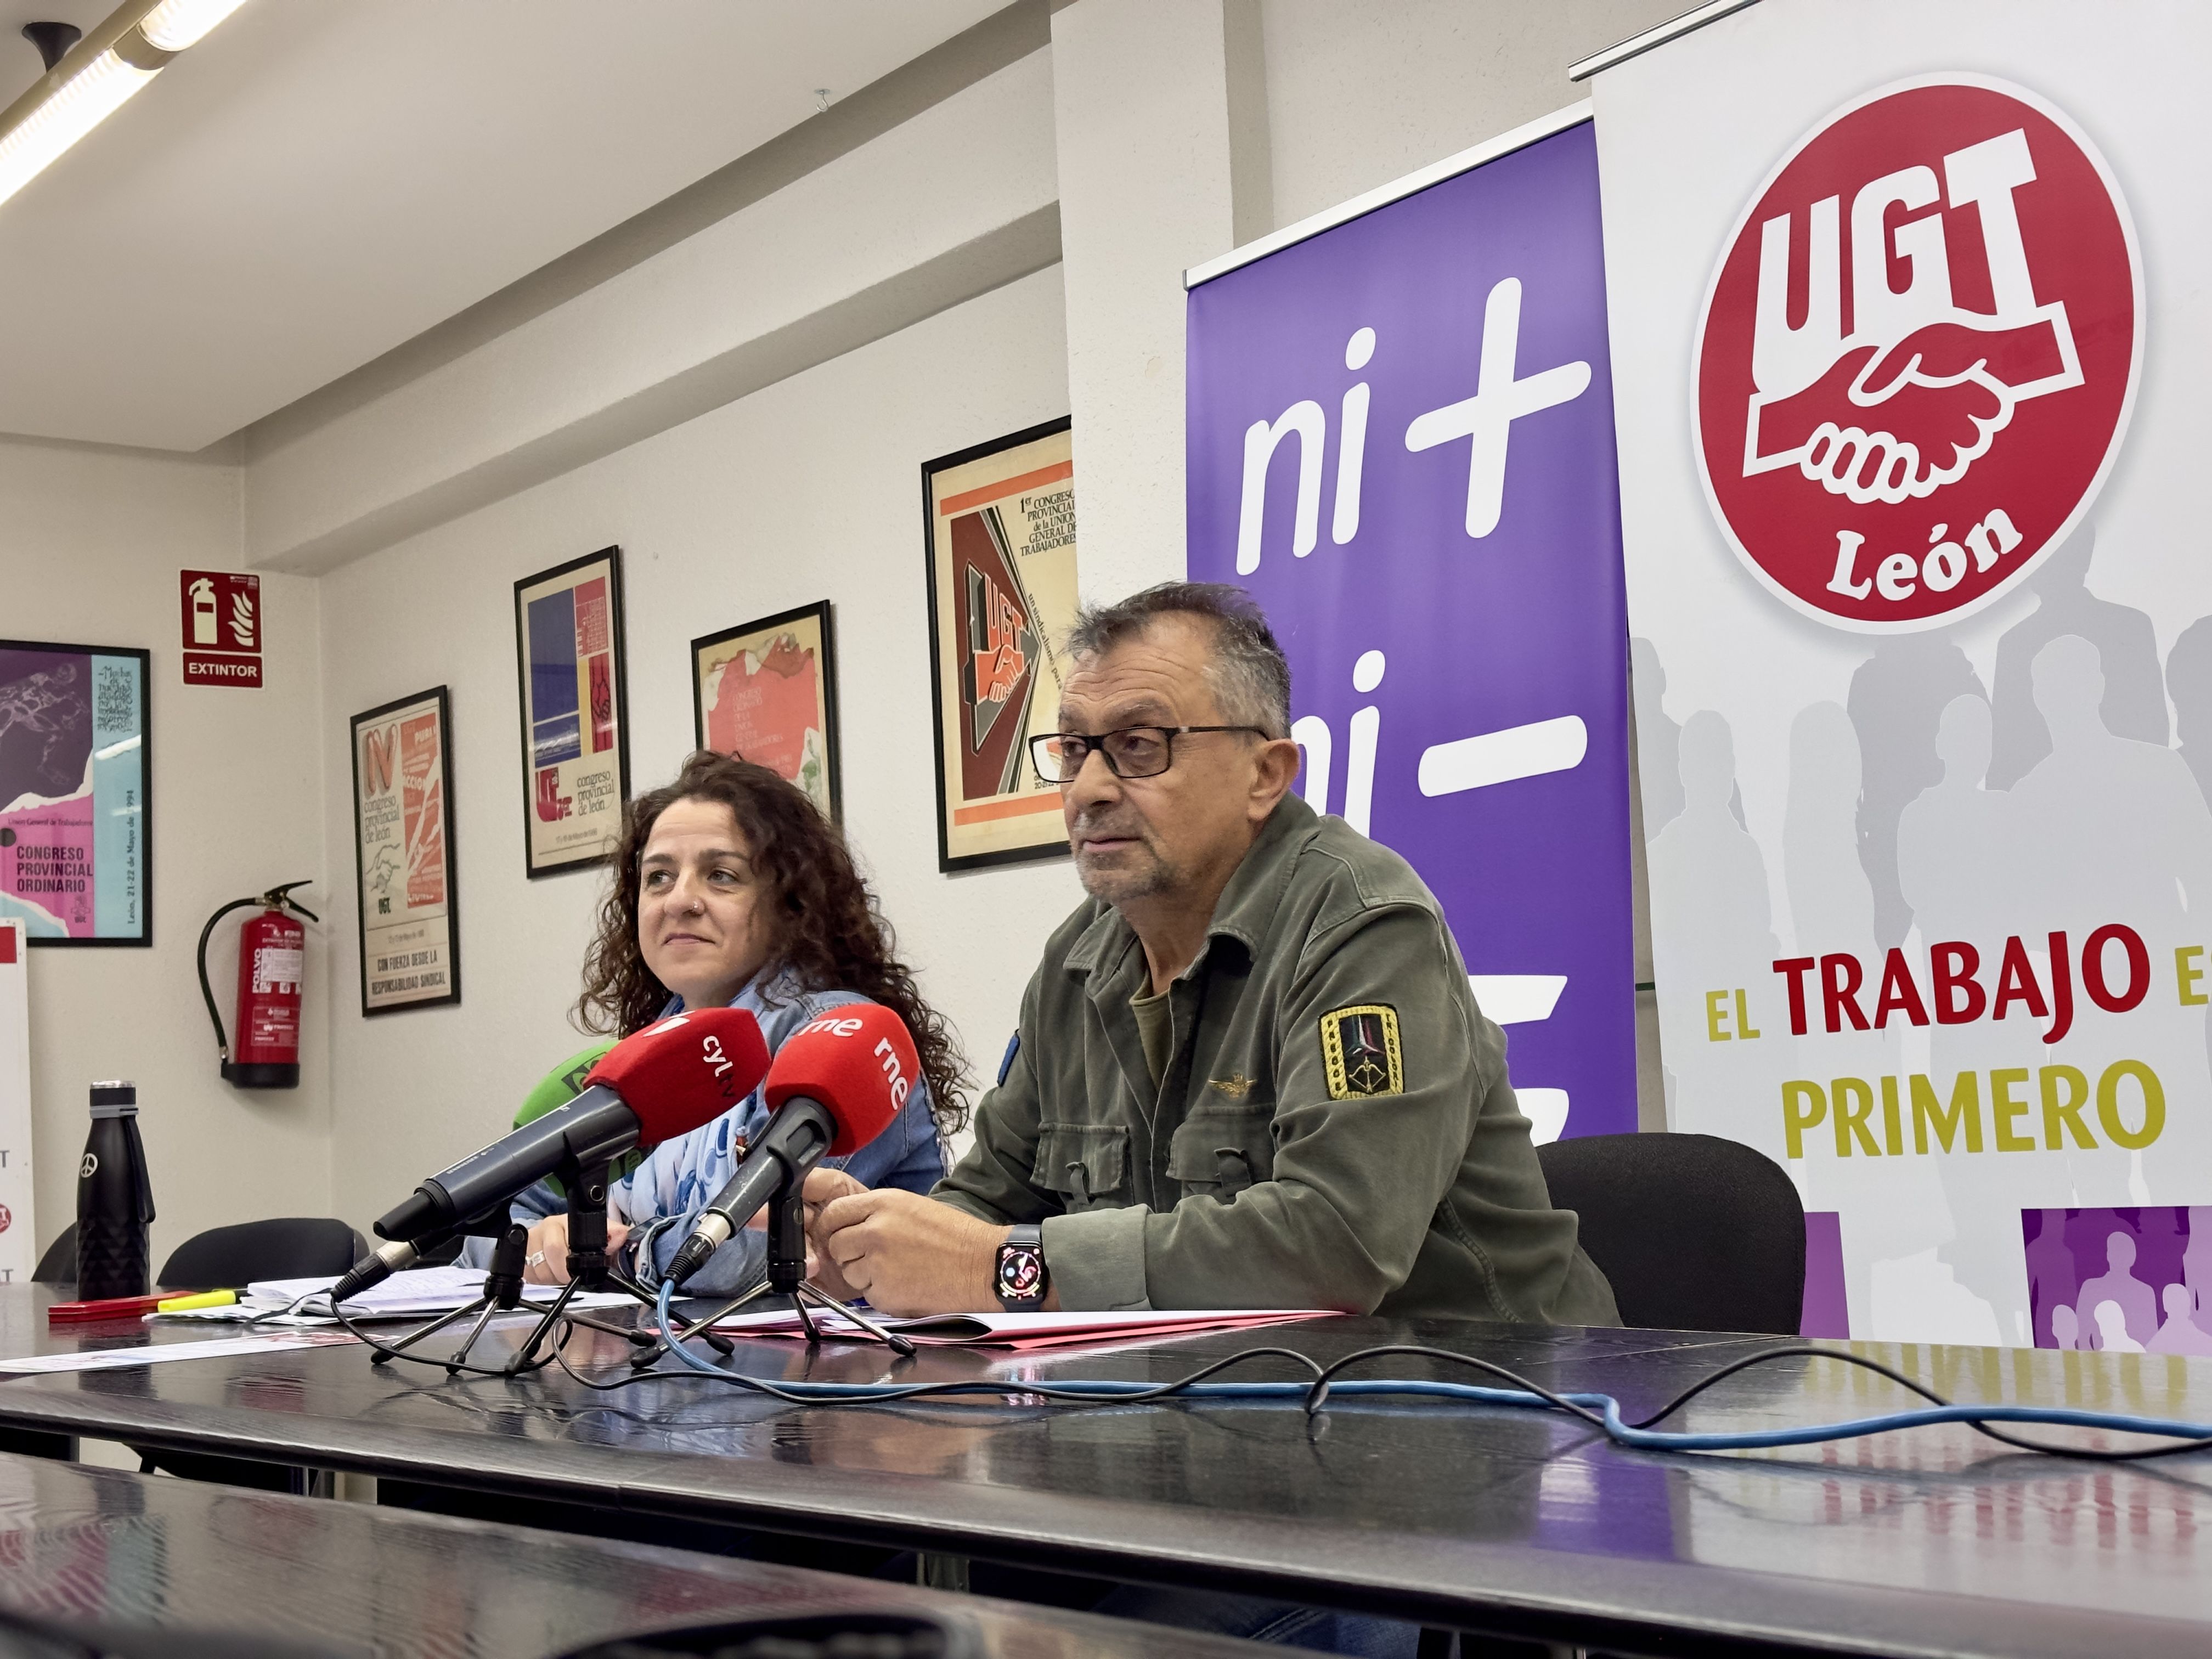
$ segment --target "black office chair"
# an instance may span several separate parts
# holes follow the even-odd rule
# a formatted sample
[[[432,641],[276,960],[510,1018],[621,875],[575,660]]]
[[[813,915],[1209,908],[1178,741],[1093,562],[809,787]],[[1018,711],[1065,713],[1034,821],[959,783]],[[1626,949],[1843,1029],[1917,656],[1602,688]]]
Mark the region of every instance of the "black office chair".
[[[1537,1149],[1553,1204],[1579,1215],[1581,1244],[1611,1282],[1624,1324],[1641,1328],[1796,1334],[1800,1332],[1806,1253],[1804,1215],[1796,1188],[1778,1164],[1741,1143],[1702,1134],[1656,1133],[1598,1135],[1556,1142]]]
[[[155,1281],[163,1288],[179,1290],[240,1289],[257,1280],[342,1274],[368,1251],[362,1236],[343,1221],[325,1218],[279,1218],[229,1225],[204,1231],[179,1246],[167,1259]]]
[[[154,1281],[157,1287],[180,1291],[241,1288],[254,1280],[341,1274],[368,1251],[362,1236],[343,1222],[328,1218],[287,1218],[264,1220],[209,1230],[190,1239],[173,1251]],[[72,1221],[44,1252],[32,1274],[34,1284],[74,1284],[76,1277],[76,1225]]]
[[[33,1282],[39,1284],[74,1284],[77,1276],[76,1225],[73,1220],[42,1254],[33,1273]]]
[[[241,1289],[257,1280],[340,1274],[368,1251],[359,1234],[341,1220],[320,1218],[277,1218],[211,1229],[193,1237],[172,1252],[156,1279],[158,1285],[172,1290]],[[160,1469],[183,1478],[281,1492],[305,1491],[304,1470],[219,1455],[138,1448],[143,1474]]]

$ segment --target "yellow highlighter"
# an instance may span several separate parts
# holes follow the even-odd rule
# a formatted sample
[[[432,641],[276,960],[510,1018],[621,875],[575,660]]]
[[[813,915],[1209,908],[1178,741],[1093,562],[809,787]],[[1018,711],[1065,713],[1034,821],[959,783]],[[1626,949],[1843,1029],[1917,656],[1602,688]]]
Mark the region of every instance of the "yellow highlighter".
[[[161,1314],[166,1314],[232,1305],[239,1300],[236,1291],[222,1290],[167,1299],[158,1304],[155,1311]]]

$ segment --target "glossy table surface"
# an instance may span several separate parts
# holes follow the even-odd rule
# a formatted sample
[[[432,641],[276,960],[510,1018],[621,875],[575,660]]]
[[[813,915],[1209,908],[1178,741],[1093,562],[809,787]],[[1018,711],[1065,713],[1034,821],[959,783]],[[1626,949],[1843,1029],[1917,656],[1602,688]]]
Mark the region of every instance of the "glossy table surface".
[[[534,1659],[621,1634],[745,1619],[860,1612],[934,1615],[966,1622],[986,1655],[1019,1659],[1228,1659],[1266,1651],[1249,1644],[834,1575],[318,1499],[296,1498],[33,1458],[0,1455],[0,1607],[42,1619],[162,1632],[245,1637],[329,1652],[447,1659]]]
[[[1923,1429],[1792,1450],[1695,1455],[1623,1450],[1569,1418],[1444,1403],[1334,1404],[1317,1420],[1283,1407],[791,1406],[675,1375],[599,1395],[555,1370],[520,1382],[451,1380],[423,1368],[373,1368],[362,1348],[341,1346],[122,1370],[0,1379],[0,1424],[345,1469],[455,1486],[1007,1559],[1132,1579],[1211,1585],[1399,1613],[1431,1623],[1648,1650],[1694,1632],[1698,1650],[1958,1655],[2212,1652],[2212,1455],[2105,1467],[2011,1452],[1961,1425]],[[1634,1418],[1726,1362],[1777,1345],[1772,1338],[1334,1319],[1140,1346],[1008,1352],[936,1349],[896,1367],[873,1345],[742,1341],[731,1364],[757,1377],[902,1381],[967,1377],[1170,1379],[1245,1346],[1278,1344],[1325,1360],[1380,1342],[1420,1341],[1480,1356],[1559,1389],[1613,1393]],[[2212,1363],[2169,1357],[1855,1345],[1958,1399],[2076,1403],[2166,1417],[2212,1419]],[[1917,1404],[1895,1385],[1831,1359],[1789,1358],[1726,1380],[1669,1427],[1771,1426],[1858,1417]],[[44,1288],[0,1288],[0,1354],[205,1337],[205,1328],[46,1327]],[[624,1344],[585,1332],[568,1354],[590,1376],[623,1375]],[[1437,1375],[1397,1358],[1369,1374]]]

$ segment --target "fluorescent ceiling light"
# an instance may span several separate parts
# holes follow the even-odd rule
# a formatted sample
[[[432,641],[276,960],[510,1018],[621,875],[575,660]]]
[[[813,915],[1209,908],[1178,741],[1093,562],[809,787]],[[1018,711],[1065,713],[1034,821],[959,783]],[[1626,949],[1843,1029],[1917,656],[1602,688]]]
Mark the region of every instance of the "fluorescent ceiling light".
[[[139,27],[149,43],[162,52],[179,53],[198,42],[243,3],[245,0],[162,0],[140,21]]]
[[[156,72],[127,64],[111,49],[84,66],[0,139],[0,203],[12,196],[148,82]]]
[[[9,199],[149,82],[179,52],[198,41],[241,4],[244,0],[128,0],[0,116],[0,203]]]

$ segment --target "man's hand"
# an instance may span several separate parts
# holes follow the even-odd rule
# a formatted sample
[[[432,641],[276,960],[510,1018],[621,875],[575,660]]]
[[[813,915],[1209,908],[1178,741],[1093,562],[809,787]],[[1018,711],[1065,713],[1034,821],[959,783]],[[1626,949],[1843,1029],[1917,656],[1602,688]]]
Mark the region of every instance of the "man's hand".
[[[848,1286],[883,1313],[901,1316],[998,1310],[993,1287],[997,1248],[1011,1230],[975,1218],[948,1204],[899,1189],[864,1190],[830,1199],[814,1221],[822,1267],[839,1273]]]
[[[808,1249],[807,1277],[825,1294],[842,1301],[854,1301],[860,1293],[843,1279],[825,1247],[825,1237],[819,1229],[822,1211],[834,1200],[852,1195],[866,1194],[872,1189],[841,1169],[817,1167],[807,1174],[802,1193]]]
[[[842,1169],[819,1166],[807,1173],[802,1191],[802,1194],[806,1224],[811,1235],[815,1228],[821,1211],[834,1200],[872,1190]]]
[[[569,1279],[568,1262],[569,1217],[564,1213],[545,1218],[529,1228],[525,1279],[532,1285],[564,1285]],[[609,1216],[606,1251],[611,1259],[626,1239],[629,1228]]]

